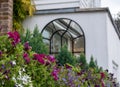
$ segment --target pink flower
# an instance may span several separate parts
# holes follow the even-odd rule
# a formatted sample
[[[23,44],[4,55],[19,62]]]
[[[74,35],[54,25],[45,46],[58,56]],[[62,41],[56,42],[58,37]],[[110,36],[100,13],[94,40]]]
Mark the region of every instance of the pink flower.
[[[9,38],[13,39],[12,44],[13,46],[17,46],[15,45],[20,42],[20,36],[18,32],[16,31],[14,32],[9,32],[7,33]]]
[[[24,60],[25,58],[26,63],[29,63],[30,61],[30,59],[27,53],[24,53],[23,56]]]
[[[55,56],[50,55],[46,57],[48,58],[48,60],[53,63],[56,61],[54,57]]]
[[[34,54],[34,58],[36,61],[37,59],[39,63],[44,64],[45,64],[45,62],[44,58],[46,58],[46,55],[44,54]]]
[[[54,80],[58,81],[57,80],[59,79],[58,76],[60,70],[55,67],[52,72],[51,75],[53,76]]]
[[[29,47],[29,42],[25,42],[24,45],[24,50],[27,51],[32,48],[31,47],[30,45]]]

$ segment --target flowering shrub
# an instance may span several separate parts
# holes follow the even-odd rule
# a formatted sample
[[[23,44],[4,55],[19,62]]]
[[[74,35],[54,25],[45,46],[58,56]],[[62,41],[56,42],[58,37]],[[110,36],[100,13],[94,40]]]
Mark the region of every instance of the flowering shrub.
[[[76,66],[73,66],[69,64],[64,64],[64,66],[57,66],[56,61],[56,59],[51,55],[39,54],[32,51],[30,50],[32,49],[30,45],[29,47],[29,42],[25,42],[23,46],[20,42],[20,37],[17,31],[14,32],[7,32],[8,36],[1,36],[0,39],[0,86],[3,87],[45,87],[89,87],[87,86],[92,87],[118,87],[115,81],[114,82],[113,74],[108,74],[108,70],[104,71],[100,70],[100,71],[96,68],[87,68],[89,69],[80,68],[80,65]]]
[[[58,76],[57,75],[59,71],[59,69],[57,69],[56,62],[55,58],[53,56],[49,55],[42,54],[38,54],[30,50],[32,49],[28,42],[24,43],[24,45],[23,46],[20,42],[20,38],[19,33],[15,31],[16,32],[7,32],[8,36],[1,36],[0,39],[0,86],[8,87],[8,84],[11,87],[18,86],[25,87],[23,86],[28,86],[32,85],[34,87],[47,87],[51,86],[54,87],[55,85],[55,81],[58,80]]]
[[[90,68],[86,71],[87,70],[80,69],[80,67],[75,67],[67,64],[67,66],[66,64],[63,68],[62,66],[59,73],[59,79],[58,81],[61,86],[62,87],[119,87],[115,81],[114,82],[114,78],[112,78],[112,80],[108,78],[110,78],[108,72],[106,71],[97,72],[95,68]]]

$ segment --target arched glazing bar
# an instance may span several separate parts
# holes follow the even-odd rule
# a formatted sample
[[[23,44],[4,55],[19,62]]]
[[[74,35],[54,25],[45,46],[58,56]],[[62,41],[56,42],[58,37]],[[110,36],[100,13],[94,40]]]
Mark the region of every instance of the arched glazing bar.
[[[85,53],[85,38],[84,33],[82,29],[75,21],[65,18],[58,18],[60,19],[56,19],[50,22],[45,26],[41,32],[42,36],[43,36],[43,40],[46,40],[49,46],[49,50],[50,54],[54,54],[59,53],[61,47],[65,44],[67,44],[68,48],[68,50],[72,52],[74,54]]]

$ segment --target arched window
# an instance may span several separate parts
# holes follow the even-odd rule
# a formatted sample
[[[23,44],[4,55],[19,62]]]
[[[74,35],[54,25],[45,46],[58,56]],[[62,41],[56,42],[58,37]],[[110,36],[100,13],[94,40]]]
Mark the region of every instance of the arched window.
[[[72,52],[74,54],[86,53],[85,52],[85,40],[84,33],[82,29],[77,23],[72,20],[64,18],[62,18],[54,20],[47,24],[41,32],[41,35],[42,33],[44,43],[47,44],[48,48],[49,46],[49,50],[50,54],[56,54],[60,52],[60,48],[65,44],[68,46],[68,50]]]

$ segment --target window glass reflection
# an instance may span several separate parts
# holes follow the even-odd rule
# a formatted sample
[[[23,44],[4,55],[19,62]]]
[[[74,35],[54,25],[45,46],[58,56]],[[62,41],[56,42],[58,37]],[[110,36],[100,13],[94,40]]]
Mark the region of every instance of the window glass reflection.
[[[44,42],[48,47],[50,51],[50,54],[55,54],[59,52],[60,52],[61,47],[66,44],[68,46],[68,50],[72,52],[72,53],[77,55],[81,53],[84,53],[85,49],[85,42],[84,44],[85,40],[84,35],[82,29],[81,31],[81,27],[78,24],[71,20],[62,18],[61,19],[57,19],[53,21],[52,21],[46,25],[47,26],[43,29],[42,33],[43,39],[44,37]]]

